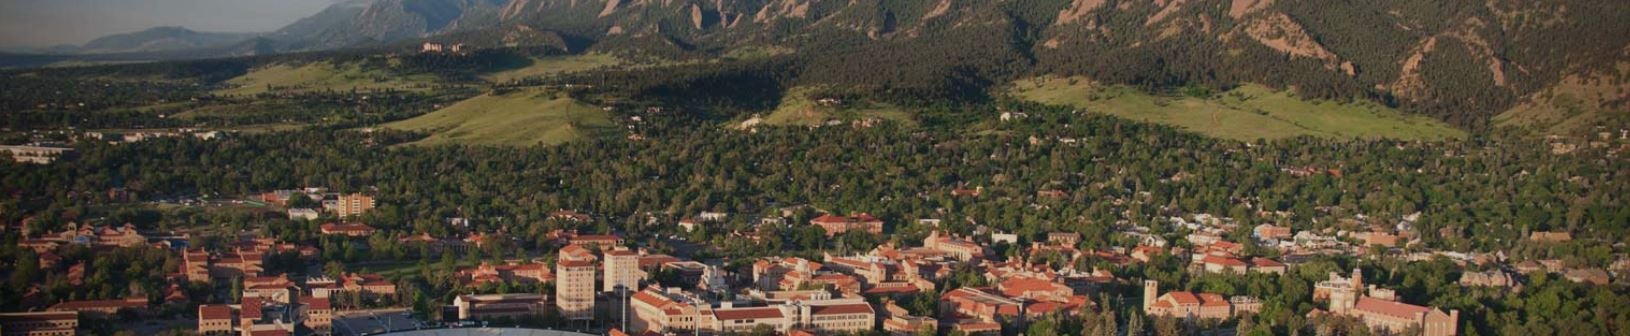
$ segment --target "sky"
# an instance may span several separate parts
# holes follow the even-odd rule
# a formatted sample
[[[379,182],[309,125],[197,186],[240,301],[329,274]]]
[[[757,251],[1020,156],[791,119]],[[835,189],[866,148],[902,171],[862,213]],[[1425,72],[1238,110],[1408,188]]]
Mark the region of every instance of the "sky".
[[[197,31],[218,32],[263,32],[275,30],[302,18],[316,13],[338,1],[334,0],[0,0],[0,47],[35,47],[65,44],[80,44],[105,35],[138,31],[157,26],[183,26]]]

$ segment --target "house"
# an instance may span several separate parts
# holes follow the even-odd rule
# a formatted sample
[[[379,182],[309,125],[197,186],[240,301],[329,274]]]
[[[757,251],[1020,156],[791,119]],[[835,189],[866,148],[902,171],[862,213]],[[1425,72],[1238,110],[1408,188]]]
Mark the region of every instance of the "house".
[[[1516,282],[1510,274],[1506,272],[1496,269],[1483,272],[1464,272],[1458,282],[1460,285],[1470,287],[1511,287],[1516,285]]]
[[[1291,239],[1293,236],[1292,230],[1288,227],[1284,227],[1268,224],[1262,224],[1257,226],[1253,230],[1253,237],[1259,240],[1278,240]]]
[[[810,224],[823,228],[827,236],[835,236],[850,231],[861,231],[873,234],[881,234],[883,230],[884,224],[881,220],[866,213],[860,213],[847,216],[838,216],[826,214],[811,220]]]
[[[1529,239],[1530,241],[1544,243],[1550,243],[1567,242],[1573,239],[1570,232],[1563,231],[1543,231],[1539,232],[1531,232]]]
[[[1611,280],[1610,275],[1605,271],[1599,268],[1577,268],[1575,269],[1570,269],[1563,273],[1564,277],[1571,281],[1581,283],[1586,283],[1598,285],[1608,285]]]

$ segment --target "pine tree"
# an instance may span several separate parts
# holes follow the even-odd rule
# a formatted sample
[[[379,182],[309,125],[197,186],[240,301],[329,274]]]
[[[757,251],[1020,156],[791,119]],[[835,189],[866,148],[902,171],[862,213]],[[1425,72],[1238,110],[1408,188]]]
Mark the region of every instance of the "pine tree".
[[[1142,336],[1144,333],[1144,316],[1134,312],[1129,318],[1127,326],[1127,336]]]

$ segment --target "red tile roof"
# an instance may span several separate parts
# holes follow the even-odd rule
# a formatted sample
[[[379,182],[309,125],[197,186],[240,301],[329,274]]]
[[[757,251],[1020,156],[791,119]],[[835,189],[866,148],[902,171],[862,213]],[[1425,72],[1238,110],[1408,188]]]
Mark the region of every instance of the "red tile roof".
[[[232,308],[227,305],[199,305],[199,318],[202,320],[209,320],[232,319]]]
[[[1429,312],[1431,308],[1403,303],[1388,301],[1368,297],[1364,297],[1359,299],[1354,309],[1360,311],[1402,318],[1414,318],[1417,314]]]
[[[1201,303],[1201,301],[1197,296],[1190,292],[1182,291],[1177,292],[1172,292],[1168,294],[1178,305],[1196,305]]]
[[[852,304],[824,305],[822,306],[811,306],[811,315],[830,315],[853,314],[870,314],[875,312],[869,303],[854,303]]]
[[[783,312],[778,308],[742,308],[723,310],[715,310],[714,313],[717,319],[723,321],[758,319],[765,319],[780,318],[784,317]]]

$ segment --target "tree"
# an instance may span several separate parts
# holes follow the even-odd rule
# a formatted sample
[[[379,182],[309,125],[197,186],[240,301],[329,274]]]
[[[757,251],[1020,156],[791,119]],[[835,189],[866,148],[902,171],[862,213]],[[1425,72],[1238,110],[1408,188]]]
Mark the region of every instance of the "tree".
[[[1144,329],[1145,317],[1141,314],[1134,312],[1129,318],[1127,324],[1127,336],[1141,336],[1145,333]]]
[[[28,288],[34,284],[41,277],[42,273],[38,257],[31,251],[23,250],[17,257],[14,270],[11,276],[11,288],[19,289]]]

